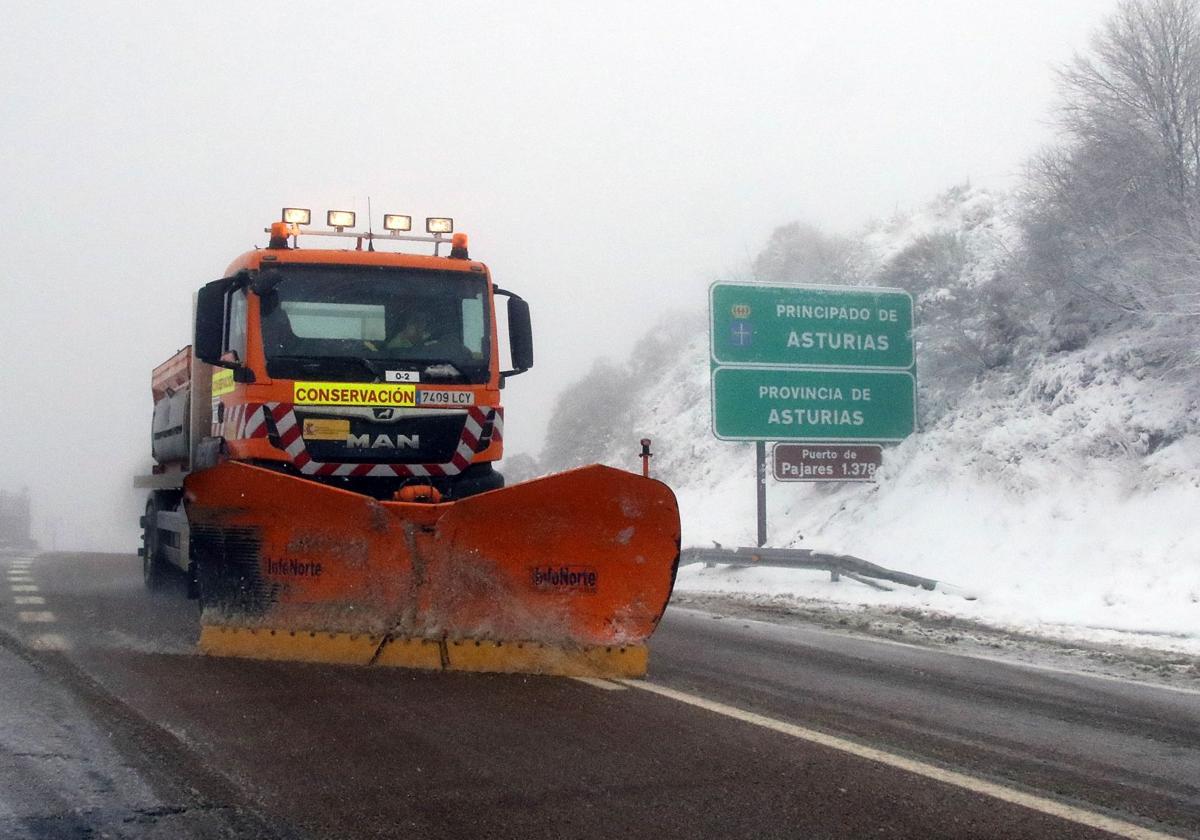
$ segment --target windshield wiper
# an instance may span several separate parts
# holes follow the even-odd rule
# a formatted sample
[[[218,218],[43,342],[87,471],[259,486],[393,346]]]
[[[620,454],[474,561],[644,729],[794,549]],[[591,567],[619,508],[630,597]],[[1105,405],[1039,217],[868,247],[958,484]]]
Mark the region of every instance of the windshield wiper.
[[[422,359],[416,362],[426,374],[437,376],[463,377],[463,373],[460,369],[453,361],[446,359]]]
[[[332,363],[354,363],[368,371],[377,381],[382,381],[383,375],[379,369],[369,360],[363,357],[349,356],[282,355],[273,355],[269,360],[289,363],[304,369],[316,372]]]
[[[483,374],[482,363],[467,365],[460,360],[445,358],[370,358],[358,356],[274,355],[268,361],[285,363],[318,374],[338,364],[352,364],[369,372],[376,382],[384,382],[386,370],[408,370],[419,369],[423,375],[433,380],[463,382],[471,380],[466,367],[471,374]]]

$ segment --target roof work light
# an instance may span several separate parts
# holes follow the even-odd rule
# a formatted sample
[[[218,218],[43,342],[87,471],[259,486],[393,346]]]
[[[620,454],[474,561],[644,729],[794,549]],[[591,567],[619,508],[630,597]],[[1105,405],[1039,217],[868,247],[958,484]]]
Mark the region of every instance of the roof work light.
[[[327,225],[339,232],[343,231],[346,227],[354,227],[356,219],[356,213],[351,211],[331,210],[327,212]]]
[[[412,217],[408,215],[396,214],[385,214],[383,225],[385,230],[395,233],[411,231],[412,221]]]
[[[445,217],[430,217],[426,219],[426,232],[433,234],[447,234],[453,232],[453,219]]]
[[[285,207],[282,211],[282,221],[292,225],[309,225],[311,220],[311,212],[309,209]]]

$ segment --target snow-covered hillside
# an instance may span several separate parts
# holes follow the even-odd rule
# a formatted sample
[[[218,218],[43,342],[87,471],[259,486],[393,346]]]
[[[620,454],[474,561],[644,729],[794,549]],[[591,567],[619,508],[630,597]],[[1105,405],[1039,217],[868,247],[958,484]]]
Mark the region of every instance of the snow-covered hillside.
[[[744,592],[900,605],[960,614],[1003,625],[1089,636],[1114,630],[1158,634],[1155,644],[1200,652],[1200,457],[1195,376],[1168,373],[1147,346],[1150,339],[1131,329],[1098,337],[1079,349],[1053,353],[1030,350],[1036,310],[1026,323],[1013,323],[1012,308],[990,306],[1005,290],[1005,264],[1015,236],[1004,198],[965,188],[950,192],[919,212],[872,228],[837,252],[836,267],[850,263],[857,281],[885,285],[902,279],[917,300],[918,373],[922,422],[920,433],[888,451],[876,485],[771,484],[768,490],[769,543],[850,553],[880,564],[957,584],[980,599],[920,591],[880,592],[814,572],[685,568],[679,576],[680,589]],[[706,314],[700,309],[666,319],[624,363],[600,365],[561,403],[541,465],[548,471],[595,459],[633,469],[638,437],[654,438],[656,474],[674,487],[680,500],[685,545],[751,545],[755,534],[754,445],[719,442],[711,435]],[[756,265],[756,279],[779,281],[788,270],[787,237],[777,238]],[[618,394],[620,410],[606,411],[584,395]],[[597,444],[594,453],[571,450],[585,429]],[[794,276],[793,281],[826,282],[829,276]]]

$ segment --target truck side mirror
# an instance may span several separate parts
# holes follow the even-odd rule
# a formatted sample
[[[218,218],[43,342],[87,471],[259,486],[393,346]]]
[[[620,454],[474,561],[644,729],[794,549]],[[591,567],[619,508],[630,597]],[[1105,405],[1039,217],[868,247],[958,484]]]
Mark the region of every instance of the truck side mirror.
[[[283,273],[277,268],[272,267],[260,270],[251,283],[251,290],[261,296],[269,294],[284,278]]]
[[[196,298],[193,349],[196,358],[209,364],[221,366],[230,366],[221,360],[224,337],[224,324],[226,301],[226,294],[233,284],[228,278],[206,284],[200,289]]]
[[[507,310],[511,360],[515,369],[505,375],[513,375],[531,369],[534,361],[533,348],[533,339],[529,305],[525,300],[514,294],[508,298]]]

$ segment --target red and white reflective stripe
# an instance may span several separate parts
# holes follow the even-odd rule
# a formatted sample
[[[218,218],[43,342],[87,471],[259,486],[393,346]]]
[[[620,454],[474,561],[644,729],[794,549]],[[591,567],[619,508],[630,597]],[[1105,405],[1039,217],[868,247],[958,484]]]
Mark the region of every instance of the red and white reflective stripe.
[[[262,415],[262,407],[258,404],[243,404],[234,433],[238,439],[259,436],[265,436],[266,431]],[[256,435],[250,434],[250,426],[255,423],[260,429],[260,433]]]
[[[245,438],[261,438],[267,436],[267,431],[265,409],[263,405],[253,405],[251,410],[248,411],[244,426],[239,431],[241,432],[240,437]]]
[[[484,426],[490,421],[492,425],[491,441],[499,441],[502,424],[502,410],[497,408],[470,407],[466,409],[467,417],[457,446],[449,462],[442,464],[370,464],[315,461],[308,452],[292,405],[287,403],[268,403],[263,406],[252,406],[249,418],[242,421],[240,437],[266,437],[265,411],[270,412],[280,439],[280,444],[291,458],[294,465],[305,475],[363,477],[440,477],[457,475],[471,465],[474,454],[482,449],[480,443]]]
[[[503,422],[503,407],[497,407],[492,413],[493,431],[491,437],[491,442],[501,442],[503,438],[502,436]]]
[[[266,436],[266,431],[261,404],[236,403],[224,410],[224,420],[219,422],[216,419],[220,404],[218,400],[213,402],[213,410],[212,435],[234,440]]]

